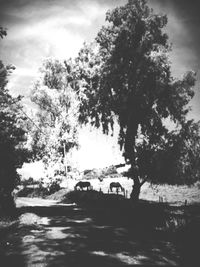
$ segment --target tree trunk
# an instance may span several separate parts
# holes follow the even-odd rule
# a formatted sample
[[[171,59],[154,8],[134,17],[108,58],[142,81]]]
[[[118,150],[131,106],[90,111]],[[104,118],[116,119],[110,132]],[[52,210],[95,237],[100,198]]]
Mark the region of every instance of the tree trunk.
[[[141,182],[140,184],[139,178],[136,174],[133,178],[134,184],[132,188],[131,196],[131,200],[134,202],[137,202],[139,199],[140,192],[141,186]]]
[[[16,214],[16,210],[15,201],[13,196],[9,189],[8,191],[7,189],[1,188],[0,191],[0,212],[3,216],[6,215],[11,216],[15,216]]]
[[[131,194],[131,199],[136,202],[139,198],[141,185],[140,182],[138,172],[136,168],[137,165],[136,160],[135,142],[139,125],[141,120],[140,102],[140,98],[133,94],[131,94],[130,97],[128,105],[129,115],[128,121],[127,122],[127,126],[125,142],[124,148],[125,150],[125,156],[126,160],[128,159],[131,164],[131,178],[133,179],[134,183]]]

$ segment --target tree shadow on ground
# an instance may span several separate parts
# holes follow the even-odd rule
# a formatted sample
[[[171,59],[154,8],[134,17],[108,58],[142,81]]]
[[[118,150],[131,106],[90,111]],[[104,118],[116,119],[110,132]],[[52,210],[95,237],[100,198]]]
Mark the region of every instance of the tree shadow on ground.
[[[0,231],[0,266],[7,267],[13,267],[17,266],[24,267],[26,266],[25,262],[25,258],[23,254],[20,252],[22,252],[21,248],[22,244],[22,242],[21,238],[13,238],[16,230],[16,224],[15,227],[9,228],[10,229],[5,229],[2,231]],[[8,238],[9,235],[11,235],[11,239],[10,237]]]
[[[97,266],[125,266],[129,265],[140,266],[147,265],[158,266],[163,264],[166,266],[174,266],[179,260],[172,242],[166,238],[160,238],[148,229],[145,229],[145,223],[139,220],[146,218],[140,216],[137,220],[133,217],[137,214],[130,214],[125,211],[119,210],[119,206],[112,209],[108,206],[103,209],[85,209],[72,206],[54,206],[50,207],[26,207],[19,209],[19,214],[24,214],[25,212],[32,213],[48,218],[48,223],[45,225],[40,224],[37,230],[30,232],[34,237],[31,242],[23,242],[23,250],[28,253],[32,264],[41,264],[41,261],[49,266]],[[21,238],[28,233],[23,234],[24,228],[21,226]]]
[[[178,250],[175,235],[158,229],[163,225],[165,218],[164,210],[167,206],[153,203],[142,202],[138,205],[134,206],[122,201],[116,201],[117,197],[111,196],[111,200],[104,201],[100,203],[96,202],[91,205],[76,206],[58,205],[46,207],[41,206],[25,207],[18,208],[19,221],[17,226],[4,236],[4,241],[10,243],[9,250],[2,250],[2,257],[7,260],[8,266],[62,266],[77,267],[81,266],[94,267],[100,267],[136,266],[171,266],[184,265],[183,260],[188,259],[191,255],[183,249]],[[184,253],[189,256],[182,257],[179,253]],[[11,265],[14,260],[17,264]]]

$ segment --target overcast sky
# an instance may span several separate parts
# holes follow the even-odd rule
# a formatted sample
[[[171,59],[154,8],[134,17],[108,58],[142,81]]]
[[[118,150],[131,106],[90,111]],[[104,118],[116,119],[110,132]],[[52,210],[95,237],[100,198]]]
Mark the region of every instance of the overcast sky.
[[[6,27],[8,31],[7,37],[0,41],[0,57],[6,63],[11,63],[15,65],[16,69],[10,80],[9,87],[13,93],[28,96],[32,84],[37,74],[37,71],[45,57],[53,57],[63,59],[75,56],[82,45],[84,41],[92,41],[105,20],[105,14],[107,10],[127,2],[122,0],[54,0],[0,0],[0,25]],[[173,51],[171,55],[172,67],[174,75],[177,76],[183,75],[184,71],[192,69],[196,71],[198,75],[198,83],[196,87],[199,88],[200,76],[199,70],[200,62],[200,21],[198,0],[149,0],[149,4],[153,7],[156,12],[167,13],[169,22],[166,30],[173,45]],[[192,115],[195,119],[199,119],[200,109],[199,105],[200,101],[200,95],[198,92],[193,103],[193,111]]]

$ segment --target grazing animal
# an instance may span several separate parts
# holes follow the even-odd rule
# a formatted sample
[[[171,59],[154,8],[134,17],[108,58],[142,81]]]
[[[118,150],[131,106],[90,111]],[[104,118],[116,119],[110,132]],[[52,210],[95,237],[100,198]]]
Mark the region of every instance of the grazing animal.
[[[79,190],[83,190],[85,187],[87,190],[91,190],[92,188],[91,183],[87,181],[82,181],[78,182],[75,186],[75,190],[77,190],[79,187]]]
[[[111,182],[110,185],[110,190],[112,193],[113,188],[117,188],[116,189],[117,194],[118,193],[120,189],[122,193],[123,192],[126,191],[124,189],[119,182]]]

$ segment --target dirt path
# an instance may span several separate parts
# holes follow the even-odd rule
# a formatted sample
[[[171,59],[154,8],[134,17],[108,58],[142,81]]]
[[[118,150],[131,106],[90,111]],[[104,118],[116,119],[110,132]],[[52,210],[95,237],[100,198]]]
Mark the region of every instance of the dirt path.
[[[17,208],[28,206],[50,206],[58,204],[58,201],[53,200],[49,200],[38,198],[31,198],[23,197],[19,197],[18,199],[17,197],[16,204]]]
[[[131,231],[119,223],[111,223],[105,219],[102,219],[100,215],[90,213],[74,205],[60,205],[55,201],[35,199],[18,198],[17,202],[18,210],[21,214],[18,222],[14,228],[1,236],[0,245],[0,262],[4,262],[3,267],[8,266],[17,266],[21,267],[26,266],[55,266],[60,267],[64,266],[73,267],[99,267],[115,267],[132,265],[137,266],[161,266],[177,266],[179,259],[175,247],[168,241],[147,239],[143,240],[136,239]]]

